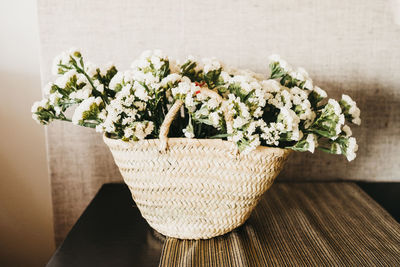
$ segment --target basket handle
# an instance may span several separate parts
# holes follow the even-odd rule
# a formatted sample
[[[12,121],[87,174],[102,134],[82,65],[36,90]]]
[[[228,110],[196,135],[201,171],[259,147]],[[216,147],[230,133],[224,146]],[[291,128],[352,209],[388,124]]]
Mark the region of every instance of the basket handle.
[[[166,151],[167,147],[168,137],[169,130],[172,122],[176,117],[180,109],[184,103],[181,99],[177,99],[171,108],[168,112],[160,128],[159,138],[160,140],[160,145],[159,149],[162,153],[162,151]],[[227,106],[224,101],[222,97],[216,92],[204,87],[200,88],[200,92],[211,98],[214,98],[220,102],[222,102],[222,108],[227,127],[227,133],[229,134],[233,132],[232,125],[232,118],[227,111]]]

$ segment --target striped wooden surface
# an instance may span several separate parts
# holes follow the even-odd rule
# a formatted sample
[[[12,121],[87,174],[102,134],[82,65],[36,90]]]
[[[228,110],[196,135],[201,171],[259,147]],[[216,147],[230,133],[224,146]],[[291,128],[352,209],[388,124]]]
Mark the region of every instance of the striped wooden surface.
[[[400,266],[400,225],[382,208],[356,185],[352,183],[276,183],[265,195],[250,218],[244,225],[230,233],[213,239],[196,241],[167,238],[164,244],[159,266],[328,266]]]

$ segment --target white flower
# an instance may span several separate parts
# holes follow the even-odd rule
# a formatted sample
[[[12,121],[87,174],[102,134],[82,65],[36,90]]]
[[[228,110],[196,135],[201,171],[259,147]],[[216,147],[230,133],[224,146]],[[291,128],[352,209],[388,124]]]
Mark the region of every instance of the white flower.
[[[146,121],[142,122],[135,122],[130,126],[126,127],[124,130],[124,137],[128,139],[132,137],[134,137],[140,140],[142,140],[146,138],[149,134],[151,134],[154,129],[154,125],[153,122],[149,121]]]
[[[317,139],[315,135],[313,134],[308,134],[306,140],[308,146],[307,150],[311,152],[312,153],[314,153],[315,149],[318,145]]]
[[[234,119],[233,122],[233,127],[237,129],[242,127],[243,125],[247,123],[247,120],[241,117],[238,117]]]
[[[223,79],[224,83],[230,83],[231,81],[231,76],[229,75],[230,74],[224,71],[221,71],[220,77]]]
[[[194,100],[192,94],[187,94],[185,98],[185,105],[188,107],[193,107],[194,105]]]
[[[300,122],[300,120],[296,113],[292,110],[286,107],[281,107],[279,116],[280,115],[282,116],[283,122],[285,126],[285,130],[289,131],[293,131],[297,129],[298,129],[298,125]]]
[[[340,101],[345,103],[349,107],[345,106],[344,105],[345,113],[346,115],[350,115],[354,124],[359,125],[361,124],[360,114],[360,110],[357,106],[355,101],[352,100],[350,96],[344,94],[343,96],[342,94],[342,101]]]
[[[67,83],[71,80],[72,77],[77,75],[77,72],[75,70],[71,70],[58,77],[54,83],[55,84],[59,87],[61,88],[65,88]]]
[[[84,121],[84,112],[90,111],[92,107],[93,104],[99,106],[102,101],[103,100],[99,97],[95,98],[96,97],[91,97],[87,99],[86,99],[80,103],[78,107],[75,110],[72,119],[72,123],[76,125],[78,125],[83,119]]]
[[[245,147],[245,149],[241,153],[245,155],[248,154],[252,151],[256,149],[261,143],[260,144],[259,136],[257,135],[253,135],[251,136],[250,137],[250,141],[249,145]]]
[[[334,140],[336,140],[339,136],[339,135],[342,131],[342,124],[343,126],[345,122],[345,118],[343,114],[340,114],[338,117],[338,121],[335,125],[335,134],[337,134],[329,139]]]
[[[270,55],[268,59],[269,59],[270,62],[279,62],[281,59],[279,55],[275,54],[271,55]]]
[[[188,55],[190,56],[187,56],[185,62],[184,60],[184,64],[179,64],[180,66],[178,67],[180,67],[185,64],[188,63],[195,63],[194,71],[197,72],[201,71],[202,69],[203,71],[203,65],[201,61],[198,61],[198,59],[192,55]]]
[[[220,120],[220,116],[217,112],[213,112],[209,114],[209,117],[214,127],[218,127],[219,125]]]
[[[261,134],[261,138],[269,145],[273,145],[277,146],[279,145],[279,141],[280,135],[279,137],[280,131],[277,129],[279,128],[277,124],[278,123],[271,123],[268,127],[266,124],[263,120],[258,120],[257,122],[259,126],[260,126],[263,133]]]
[[[342,154],[342,151],[340,145],[337,143],[332,143],[332,146],[331,151],[336,154]]]
[[[352,132],[350,127],[348,125],[344,125],[342,129],[346,136],[347,137],[348,137],[352,136]]]
[[[311,79],[307,79],[304,84],[304,88],[308,90],[312,90],[313,88],[313,83]]]
[[[219,105],[219,101],[214,98],[212,98],[208,100],[207,105],[209,109],[214,109],[218,107]]]
[[[100,72],[101,76],[106,76],[108,71],[112,69],[112,68],[116,66],[115,65],[113,62],[109,62],[100,68]]]
[[[122,120],[121,124],[124,125],[132,124],[135,120],[135,117],[133,116],[128,116],[130,117],[126,117]],[[131,136],[127,136],[127,134],[124,135],[129,138]],[[133,132],[132,133],[133,135]]]
[[[130,138],[134,135],[134,133],[133,128],[125,128],[124,131],[124,137],[129,139]]]
[[[55,113],[57,116],[60,115],[60,114],[62,110],[63,109],[59,106],[54,106]]]
[[[350,137],[348,140],[348,142],[346,150],[346,156],[349,162],[355,159],[356,157],[356,153],[358,149],[358,144],[357,146],[356,139],[354,137]]]
[[[58,74],[59,66],[60,64],[65,66],[69,65],[69,62],[71,57],[77,60],[75,54],[80,53],[76,48],[72,48],[67,51],[65,51],[55,57],[53,61],[52,69],[52,73],[53,75],[57,75]]]
[[[326,91],[325,91],[319,87],[317,86],[316,86],[312,89],[322,98],[326,98],[327,96],[327,95]]]
[[[254,118],[258,118],[262,116],[264,112],[263,111],[262,107],[258,106],[260,107],[257,107],[255,111],[253,113]]]
[[[97,74],[98,65],[97,67],[94,63],[90,62],[86,62],[85,65],[85,72],[89,75],[87,76],[92,77]]]
[[[107,113],[106,109],[104,109],[98,114],[98,118],[104,121],[106,119]]]
[[[148,61],[146,57],[141,56],[140,59],[136,60],[132,62],[131,67],[133,69],[144,69],[150,67],[150,64],[149,59]]]
[[[353,118],[352,121],[353,123],[357,125],[361,125],[361,121],[360,117],[355,117],[357,118]]]
[[[154,76],[152,72],[148,72],[146,73],[140,70],[135,70],[131,72],[130,73],[130,79],[134,80],[138,82],[142,82],[147,84],[151,86],[151,85],[156,84],[159,82],[159,78],[156,76]]]
[[[313,91],[317,93],[321,98],[326,98],[327,96],[327,95],[326,91],[325,91],[319,87],[317,86],[316,85],[313,89]]]
[[[100,123],[98,126],[97,124],[95,128],[96,132],[103,133],[104,131],[104,129]]]
[[[150,60],[152,64],[155,69],[160,69],[164,63],[163,62],[160,58],[154,55],[150,57]]]
[[[196,57],[192,55],[188,55],[186,58],[186,61],[196,62],[197,61]]]
[[[251,121],[247,127],[246,132],[247,135],[251,135],[255,132],[258,125],[257,121],[252,121],[252,123]]]
[[[242,131],[238,131],[235,135],[232,136],[232,141],[236,143],[240,141],[243,137],[244,136]]]
[[[86,76],[82,74],[78,73],[77,75],[77,79],[76,84],[80,85],[80,84],[84,83],[85,84],[89,84],[89,82]]]
[[[44,108],[44,109],[48,108],[49,102],[49,100],[47,99],[42,99],[41,101],[37,101],[32,105],[31,110],[32,113],[37,112],[39,108]]]
[[[217,70],[221,68],[221,63],[214,58],[205,58],[201,61],[203,61],[204,67],[204,73],[207,73],[211,71]]]
[[[309,79],[309,75],[307,71],[304,68],[300,67],[298,69],[297,67],[296,74],[300,77],[302,78],[297,80],[299,80],[303,81],[307,79]]]
[[[300,81],[304,81],[305,79],[305,78],[302,74],[295,71],[291,71],[289,74],[291,77]]]
[[[297,141],[303,138],[303,132],[297,127],[296,129],[295,127],[291,133],[291,137],[290,135],[291,140]]]
[[[84,100],[90,97],[92,93],[92,89],[90,85],[86,85],[81,89],[70,93],[69,98],[72,99]]]
[[[173,74],[170,74],[166,77],[161,80],[160,85],[162,87],[168,86],[166,85],[170,83],[173,84],[180,81],[182,78],[182,76],[176,73],[171,73]]]
[[[143,101],[147,101],[150,98],[146,90],[140,83],[136,82],[135,82],[133,87],[135,91],[134,93],[136,97]]]
[[[54,106],[55,105],[56,105],[58,100],[62,98],[62,94],[59,93],[59,92],[55,92],[51,94],[48,97],[50,104]]]
[[[147,125],[144,131],[145,134],[148,135],[152,133],[154,129],[154,123],[150,121],[147,123]]]
[[[104,91],[104,85],[102,84],[100,84],[96,86],[96,90],[100,92],[101,93],[105,92]]]
[[[292,100],[291,102],[292,96],[288,90],[283,90],[279,93],[276,93],[275,97],[273,98],[268,99],[268,103],[276,107],[276,108],[280,108],[285,107],[289,109],[292,107]]]
[[[341,126],[345,123],[345,119],[343,114],[340,114],[339,116],[339,120],[337,124],[336,125],[336,129],[335,127],[336,133],[336,135],[339,135],[341,132]]]
[[[121,84],[123,80],[124,76],[123,74],[125,73],[121,72],[117,72],[113,77],[110,82],[109,85],[109,89],[114,90],[116,89],[117,84]]]
[[[332,99],[329,99],[328,102],[328,104],[332,106],[333,108],[334,113],[338,116],[340,116],[342,112],[342,110],[339,104],[336,100]]]
[[[342,95],[342,100],[346,102],[347,104],[351,105],[355,105],[355,103],[350,96],[349,96],[345,94]]]
[[[171,90],[174,97],[182,97],[187,95],[188,94],[189,94],[193,95],[198,89],[199,88],[186,77],[184,77],[177,87],[172,88]]]
[[[271,55],[269,58],[270,63],[278,63],[282,69],[286,72],[291,72],[292,70],[292,68],[285,60],[281,59],[279,55]]]
[[[188,126],[187,128],[183,129],[183,132],[186,138],[193,138],[195,137],[193,132],[192,129],[191,130]]]
[[[261,83],[262,86],[264,90],[268,91],[266,92],[276,93],[281,91],[281,85],[275,80],[270,79],[268,80],[263,80]]]
[[[69,58],[67,54],[68,53],[63,52],[63,53],[55,57],[53,61],[52,68],[52,73],[53,75],[57,75],[59,70],[59,64],[68,64]]]
[[[120,118],[120,114],[122,111],[121,106],[122,104],[119,98],[119,96],[117,99],[113,99],[110,103],[111,104],[107,105],[105,111],[104,110],[100,112],[98,116],[103,122],[100,124],[102,128],[106,132],[111,133],[115,131],[115,124]]]
[[[316,117],[316,113],[310,109],[306,109],[306,111],[300,115],[300,119],[303,120],[304,120],[304,128],[307,129],[311,126],[314,121]]]
[[[156,50],[152,51],[150,50],[146,50],[141,54],[139,59],[134,61],[131,65],[131,69],[141,70],[145,69],[151,66],[151,64],[153,68],[157,70],[161,68],[165,63],[164,62],[168,60],[167,56],[163,54],[161,50]]]
[[[136,101],[133,103],[136,108],[140,111],[144,111],[146,107],[146,106],[145,102],[137,101]]]

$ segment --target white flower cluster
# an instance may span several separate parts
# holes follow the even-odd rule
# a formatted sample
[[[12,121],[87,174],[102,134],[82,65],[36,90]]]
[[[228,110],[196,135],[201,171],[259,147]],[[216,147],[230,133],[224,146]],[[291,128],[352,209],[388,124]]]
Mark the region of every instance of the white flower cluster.
[[[31,108],[35,118],[38,122],[46,124],[55,119],[62,120],[71,121],[75,124],[94,128],[99,123],[98,116],[100,110],[104,108],[106,102],[111,95],[107,94],[109,80],[116,72],[116,68],[112,63],[102,68],[95,65],[89,62],[84,63],[80,52],[75,49],[71,49],[62,53],[56,57],[53,63],[53,72],[57,77],[54,82],[50,82],[43,88],[44,102],[48,102],[48,106],[39,106],[35,105]],[[77,106],[71,119],[66,118],[64,112],[73,105]]]
[[[72,48],[67,51],[64,51],[55,57],[53,61],[52,70],[53,75],[57,75],[65,72],[65,67],[69,66],[72,60],[79,61],[79,60],[81,56],[79,51],[75,48]]]
[[[360,116],[360,110],[352,99],[344,94],[339,102],[333,99],[328,99],[327,103],[323,104],[324,100],[327,96],[326,92],[317,86],[313,86],[313,83],[307,72],[303,69],[299,67],[296,71],[285,61],[277,55],[270,57],[271,78],[279,80],[282,85],[287,87],[304,89],[302,91],[308,94],[307,99],[309,100],[300,105],[302,109],[299,116],[307,117],[307,122],[303,124],[304,130],[315,135],[320,139],[328,140],[328,147],[320,147],[324,151],[336,154],[342,154],[346,156],[349,161],[354,159],[358,146],[354,137],[351,137],[352,133],[351,128],[344,123],[347,118],[352,124],[360,125],[361,121]],[[302,150],[308,146],[300,147],[304,142],[300,141],[292,148],[296,150]],[[297,115],[300,108],[297,102],[297,106],[294,109]]]
[[[49,100],[50,99],[42,99],[42,100],[34,102],[34,103],[31,108],[32,116],[33,119],[38,123],[46,124],[50,123],[53,119],[49,110],[50,110],[51,106]],[[42,115],[40,115],[40,113],[45,113]],[[50,113],[50,115],[46,114],[49,113]]]
[[[214,58],[204,58],[202,61],[204,65],[203,68],[204,73],[207,73],[213,71],[219,70],[221,67],[221,63]]]
[[[160,127],[161,122],[156,120],[154,117],[159,116],[163,116],[168,112],[167,107],[171,105],[173,100],[171,90],[186,90],[183,85],[186,83],[181,82],[182,77],[176,73],[170,74],[172,65],[167,58],[160,50],[142,52],[140,57],[131,64],[131,69],[124,72],[118,72],[110,81],[109,88],[116,93],[114,97],[106,107],[99,115],[101,122],[96,128],[97,131],[115,135],[124,140],[140,140],[144,139],[153,133],[155,129]],[[179,83],[179,87],[174,86]]]
[[[80,105],[76,108],[74,113],[72,117],[72,123],[76,125],[80,125],[81,124],[87,119],[91,119],[91,116],[94,116],[94,120],[96,118],[99,111],[100,107],[103,102],[101,98],[100,97],[94,98],[96,97],[90,97],[81,102]]]
[[[360,110],[357,106],[355,101],[352,100],[350,96],[346,95],[342,95],[342,98],[340,102],[342,108],[345,115],[346,116],[351,120],[351,122],[357,125],[360,125],[361,123],[360,114]]]
[[[147,138],[157,138],[164,118],[175,100],[182,100],[184,104],[179,117],[175,119],[170,135],[191,138],[225,138],[235,143],[242,153],[249,153],[260,145],[287,148],[299,151],[308,151],[313,153],[317,148],[330,153],[345,155],[348,160],[354,160],[358,147],[349,125],[345,124],[346,120],[354,124],[360,125],[360,110],[349,96],[343,95],[341,100],[328,99],[326,92],[314,84],[308,73],[302,68],[294,69],[285,61],[276,55],[270,57],[270,77],[247,70],[238,70],[226,67],[214,58],[197,60],[190,55],[182,64],[171,60],[159,50],[143,52],[139,58],[133,62],[130,70],[118,72],[113,64],[101,68],[84,61],[79,51],[72,50],[57,57],[53,69],[59,77],[44,88],[45,99],[34,104],[32,108],[34,118],[45,125],[55,119],[68,120],[63,113],[71,106],[77,105],[71,121],[75,124],[96,128],[97,131],[106,133],[110,137],[125,140],[141,140]]]
[[[271,78],[279,78],[283,75],[284,81],[283,79],[283,84],[290,87],[297,86],[303,89],[310,90],[314,88],[312,79],[309,76],[308,72],[303,68],[297,68],[295,71],[285,60],[281,59],[279,55],[272,55],[269,57],[271,69]]]
[[[144,87],[136,82],[132,83],[128,83],[123,87],[121,91],[117,92],[115,97],[105,109],[100,113],[99,117],[102,121],[96,128],[97,131],[111,133],[118,132],[123,133],[122,137],[126,139],[136,138],[143,139],[150,134],[154,126],[152,122],[139,122],[144,120],[147,105],[147,101],[149,97]]]
[[[241,71],[233,70],[233,74],[222,70],[222,64],[213,62],[213,66],[219,66],[219,69],[213,68],[212,71],[220,70],[220,74],[217,80],[218,85],[217,88],[226,99],[228,113],[233,119],[233,131],[232,136],[228,138],[238,144],[243,153],[249,152],[261,144],[267,145],[278,146],[281,141],[298,141],[302,138],[303,134],[299,127],[300,123],[307,129],[314,120],[317,115],[311,109],[311,104],[308,98],[309,92],[296,87],[290,88],[283,86],[278,82],[274,80],[262,79],[262,75],[258,75],[249,71]],[[222,119],[222,112],[219,112],[219,118],[215,112],[208,112],[202,109],[203,114],[211,114],[210,118]],[[265,116],[266,110],[270,111],[271,120],[265,121],[264,114]],[[190,58],[186,64],[192,63],[194,59]],[[204,67],[204,75],[209,74]],[[324,95],[320,91],[318,95]]]

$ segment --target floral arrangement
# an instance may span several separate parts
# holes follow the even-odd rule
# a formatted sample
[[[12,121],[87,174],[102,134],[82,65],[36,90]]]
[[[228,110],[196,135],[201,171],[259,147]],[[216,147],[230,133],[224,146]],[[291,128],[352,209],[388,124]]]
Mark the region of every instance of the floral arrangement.
[[[169,137],[206,138],[218,138],[234,142],[241,153],[249,153],[259,145],[313,152],[317,148],[329,153],[345,155],[349,161],[355,159],[358,146],[348,123],[360,125],[360,110],[349,96],[343,95],[340,101],[327,97],[327,93],[313,83],[307,72],[302,68],[294,69],[277,55],[271,56],[269,65],[270,71],[269,76],[255,73],[250,71],[228,68],[214,58],[208,58],[200,61],[190,56],[183,62],[173,61],[160,51],[146,51],[131,65],[131,69],[121,72],[112,64],[100,67],[85,61],[79,51],[73,49],[56,57],[54,61],[53,72],[58,77],[44,87],[44,99],[34,103],[32,108],[33,118],[43,124],[48,124],[54,120],[70,121],[74,124],[93,128],[109,137],[126,141],[136,141],[145,139],[158,138],[161,125],[168,111],[176,100],[182,100],[184,104],[179,117],[173,123]],[[220,98],[216,99],[203,92],[202,87],[219,94]],[[229,130],[226,121],[226,115],[230,116],[233,122]],[[76,109],[72,113],[68,111],[71,107]],[[72,114],[71,119],[66,114]]]

